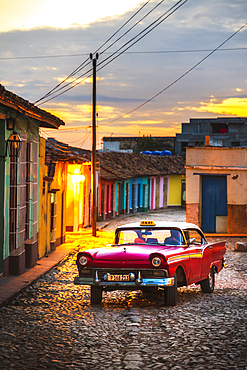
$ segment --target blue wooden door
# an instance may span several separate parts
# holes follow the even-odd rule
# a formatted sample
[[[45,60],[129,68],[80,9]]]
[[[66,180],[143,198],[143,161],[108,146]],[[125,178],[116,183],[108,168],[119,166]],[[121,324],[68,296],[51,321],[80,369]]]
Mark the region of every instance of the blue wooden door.
[[[202,230],[205,232],[216,232],[216,216],[227,216],[227,176],[202,176]]]

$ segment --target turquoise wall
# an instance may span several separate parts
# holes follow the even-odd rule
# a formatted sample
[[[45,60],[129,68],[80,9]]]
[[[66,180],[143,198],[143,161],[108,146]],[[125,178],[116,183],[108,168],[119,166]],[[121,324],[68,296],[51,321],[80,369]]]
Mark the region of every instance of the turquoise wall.
[[[4,247],[4,208],[5,210],[4,203],[4,189],[5,169],[5,162],[1,157],[0,159],[0,175],[1,173],[0,180],[0,275],[3,271]],[[0,119],[0,156],[4,155],[5,153],[5,121]]]
[[[149,184],[149,177],[141,177],[137,178],[131,178],[130,181],[130,206],[131,212],[135,212],[148,211],[148,210],[150,206],[150,198],[149,193],[150,195]],[[133,184],[135,188],[135,194],[133,194]],[[134,197],[135,199],[132,198]],[[134,205],[134,210],[133,208]]]

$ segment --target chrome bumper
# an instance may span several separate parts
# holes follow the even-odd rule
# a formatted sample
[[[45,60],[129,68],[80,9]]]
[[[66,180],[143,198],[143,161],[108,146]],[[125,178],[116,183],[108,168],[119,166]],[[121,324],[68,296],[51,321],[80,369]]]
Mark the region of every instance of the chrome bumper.
[[[174,284],[174,278],[139,278],[134,281],[102,281],[92,277],[81,277],[79,276],[74,278],[74,284],[79,285],[92,285],[99,286],[124,287],[128,288],[135,287],[162,287],[173,286]]]

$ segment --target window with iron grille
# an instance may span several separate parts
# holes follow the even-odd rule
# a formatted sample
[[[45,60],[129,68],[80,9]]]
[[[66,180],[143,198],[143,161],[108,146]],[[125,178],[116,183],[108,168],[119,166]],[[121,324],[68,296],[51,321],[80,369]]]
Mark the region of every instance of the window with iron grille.
[[[36,231],[37,221],[37,184],[38,186],[37,179],[37,142],[33,141],[28,141],[26,145],[26,160],[25,167],[26,171],[25,180],[25,208],[24,206],[25,212],[25,240],[32,238]]]
[[[17,227],[17,185],[18,165],[17,148],[11,145],[9,149],[10,163],[9,189],[9,250],[10,252],[16,249],[17,247],[17,241],[16,237]]]
[[[25,201],[26,205],[25,224],[25,239],[29,239],[29,232],[30,226],[29,228],[30,212],[30,168],[31,146],[30,142],[27,142],[26,145],[26,190],[25,194],[26,198]]]

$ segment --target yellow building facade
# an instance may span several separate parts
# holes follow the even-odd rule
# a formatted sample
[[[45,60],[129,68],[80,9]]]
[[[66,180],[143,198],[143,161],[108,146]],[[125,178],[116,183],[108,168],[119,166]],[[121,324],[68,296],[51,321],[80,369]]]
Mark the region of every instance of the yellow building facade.
[[[185,201],[185,194],[183,194],[185,191],[183,184],[185,184],[185,176],[183,175],[169,175],[168,182],[168,206],[181,206],[183,205],[183,201]]]
[[[46,254],[56,249],[56,247],[65,242],[66,209],[67,172],[67,163],[64,161],[58,161],[51,163],[54,165],[55,169],[53,176],[50,176],[49,171],[49,166],[46,162],[46,140],[40,137],[39,171],[39,222],[38,245],[38,250],[39,258],[43,257]]]
[[[38,236],[38,252],[39,258],[43,257],[46,253],[50,252],[50,205],[48,201],[48,181],[45,181],[47,174],[47,167],[45,164],[46,141],[44,138],[40,138],[40,142],[39,165],[39,226],[38,231],[39,229]]]

